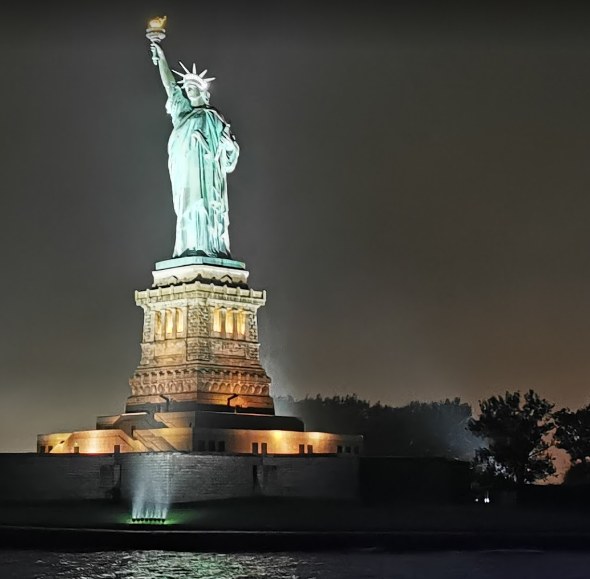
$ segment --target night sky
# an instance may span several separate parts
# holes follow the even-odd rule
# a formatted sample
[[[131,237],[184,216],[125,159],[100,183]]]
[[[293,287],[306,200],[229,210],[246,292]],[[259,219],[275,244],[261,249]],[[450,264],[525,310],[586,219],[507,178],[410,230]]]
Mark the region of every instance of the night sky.
[[[46,3],[44,8],[2,8],[0,118],[2,313],[0,451],[33,450],[37,433],[93,428],[96,415],[120,413],[128,393],[127,381],[138,363],[142,313],[134,304],[133,291],[149,287],[154,262],[171,257],[175,224],[165,150],[171,124],[164,110],[165,96],[144,35],[147,18],[164,13],[170,18],[164,48],[171,64],[195,62],[215,77],[211,102],[230,120],[242,150],[237,170],[229,179],[232,256],[247,262],[252,287],[268,290],[268,304],[260,313],[261,352],[277,395],[356,393],[361,397],[393,404],[458,396],[470,402],[509,389],[535,389],[558,404],[576,407],[590,401],[590,9],[567,3],[504,5],[398,2],[388,9],[371,2],[341,3],[319,10],[314,2],[161,2]]]

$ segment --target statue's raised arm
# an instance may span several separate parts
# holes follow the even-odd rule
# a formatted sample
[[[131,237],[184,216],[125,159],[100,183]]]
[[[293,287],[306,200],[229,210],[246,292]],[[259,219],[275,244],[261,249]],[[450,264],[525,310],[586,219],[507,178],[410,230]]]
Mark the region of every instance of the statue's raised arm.
[[[176,83],[174,76],[169,66],[162,47],[158,43],[154,42],[151,45],[153,57],[157,63],[159,70],[162,82],[168,96],[171,96],[172,90]]]

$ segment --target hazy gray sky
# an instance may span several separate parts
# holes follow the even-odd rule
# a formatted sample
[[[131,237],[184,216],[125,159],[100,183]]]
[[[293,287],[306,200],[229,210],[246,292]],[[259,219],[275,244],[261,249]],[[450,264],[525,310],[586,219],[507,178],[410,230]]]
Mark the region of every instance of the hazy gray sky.
[[[146,18],[165,12],[170,20],[165,45],[170,61],[195,62],[216,77],[211,100],[231,122],[243,152],[229,183],[233,256],[248,263],[253,287],[268,289],[268,304],[260,314],[262,352],[276,394],[352,393],[394,404],[459,396],[471,402],[508,388],[534,388],[563,406],[590,403],[590,227],[590,9],[539,4],[501,5],[400,2],[385,10],[376,2],[341,3],[319,10],[316,2],[193,2],[49,3],[43,8],[3,9],[4,28],[0,38],[0,124],[2,297],[0,451],[34,449],[36,433],[94,427],[95,415],[121,412],[128,393],[127,381],[138,361],[142,313],[134,304],[133,291],[150,286],[153,263],[171,256],[175,222],[168,179],[166,145],[170,127],[164,108],[165,97],[144,36]]]

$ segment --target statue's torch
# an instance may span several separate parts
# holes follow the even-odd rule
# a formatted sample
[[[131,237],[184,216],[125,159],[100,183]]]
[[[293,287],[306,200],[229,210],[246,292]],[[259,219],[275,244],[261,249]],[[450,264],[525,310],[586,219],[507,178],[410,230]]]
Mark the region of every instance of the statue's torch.
[[[156,17],[152,19],[148,22],[148,27],[146,30],[146,36],[151,43],[160,43],[166,36],[166,32],[165,28],[167,17],[163,16],[164,17]],[[155,66],[158,64],[158,59],[157,54],[154,48],[152,46],[152,60]]]

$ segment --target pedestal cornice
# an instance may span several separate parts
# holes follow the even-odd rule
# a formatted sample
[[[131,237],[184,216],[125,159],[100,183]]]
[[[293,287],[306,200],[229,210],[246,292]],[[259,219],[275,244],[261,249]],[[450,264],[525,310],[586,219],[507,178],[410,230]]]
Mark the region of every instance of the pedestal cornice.
[[[202,282],[236,286],[247,288],[248,273],[243,262],[232,260],[194,256],[167,260],[156,263],[153,273],[154,282],[152,287],[160,287],[198,281]]]

